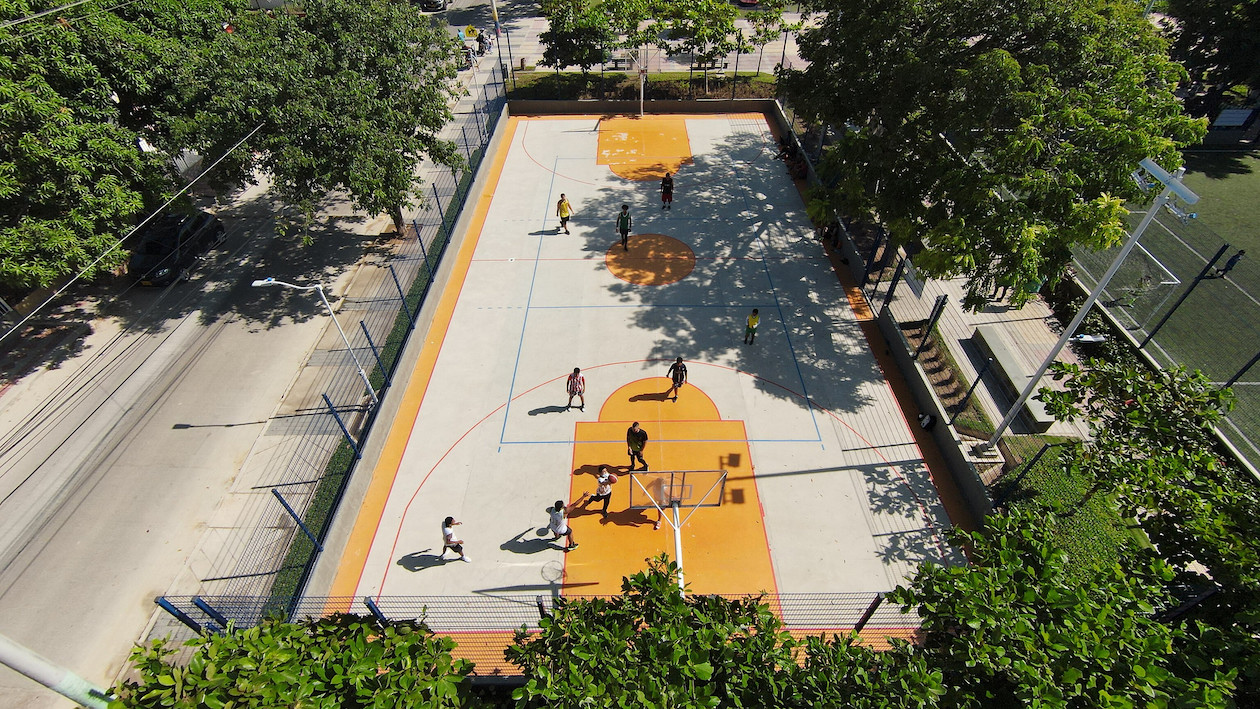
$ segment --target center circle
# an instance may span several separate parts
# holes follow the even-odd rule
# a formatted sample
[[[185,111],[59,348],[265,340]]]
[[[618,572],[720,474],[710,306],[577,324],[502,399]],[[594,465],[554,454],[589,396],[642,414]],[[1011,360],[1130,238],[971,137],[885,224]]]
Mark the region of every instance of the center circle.
[[[695,267],[695,255],[691,248],[679,240],[662,234],[632,234],[629,238],[628,250],[622,248],[620,241],[613,242],[606,253],[605,260],[608,270],[619,279],[637,285],[655,286],[676,283],[689,275]]]

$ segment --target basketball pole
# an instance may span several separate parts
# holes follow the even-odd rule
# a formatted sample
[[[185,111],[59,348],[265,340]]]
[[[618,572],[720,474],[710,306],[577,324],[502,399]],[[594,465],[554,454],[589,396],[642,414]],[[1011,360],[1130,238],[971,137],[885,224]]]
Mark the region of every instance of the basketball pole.
[[[674,518],[672,526],[674,530],[675,554],[678,570],[677,578],[680,594],[685,596],[685,583],[682,557],[681,524],[679,518],[679,502],[676,500],[671,500],[671,508]]]
[[[1162,207],[1170,201],[1175,194],[1188,204],[1199,202],[1199,196],[1180,183],[1185,171],[1183,167],[1170,174],[1148,157],[1140,162],[1141,167],[1165,186],[1138,226],[1133,231],[1107,270],[1081,306],[1073,320],[1063,331],[1061,337],[1032,376],[1017,400],[1010,409],[989,440],[974,446],[977,452],[988,451],[996,445],[1037,387],[1042,377],[1093,306],[1103,291]]]

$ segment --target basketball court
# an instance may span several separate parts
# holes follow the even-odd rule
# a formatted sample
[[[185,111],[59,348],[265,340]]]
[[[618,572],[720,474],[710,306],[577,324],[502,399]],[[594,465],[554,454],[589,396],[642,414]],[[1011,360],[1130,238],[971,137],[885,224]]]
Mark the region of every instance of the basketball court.
[[[380,452],[358,474],[372,476],[361,507],[343,506],[327,563],[337,563],[332,584],[308,592],[333,596],[416,596],[524,593],[582,595],[619,593],[621,577],[644,569],[647,558],[681,548],[688,587],[694,592],[731,594],[884,591],[902,582],[922,561],[960,562],[942,534],[949,525],[915,436],[867,340],[861,307],[854,307],[812,232],[801,196],[779,160],[772,128],[762,114],[705,115],[514,117],[507,120],[499,150],[486,161],[487,186],[470,200],[471,230],[445,257],[455,261],[414,368],[395,382],[398,413],[377,425]],[[578,547],[566,553],[545,529],[550,505],[594,492],[601,463],[618,474],[606,520],[595,506],[574,511],[570,521]],[[626,429],[636,420],[650,436],[644,453],[652,474],[627,474]],[[470,562],[442,558],[441,520],[453,515]],[[565,379],[578,366],[586,379],[585,408],[566,410]],[[686,360],[690,379],[673,401],[666,371],[677,356]],[[621,248],[614,222],[622,204],[629,204],[634,223],[628,251]],[[680,532],[645,499],[654,484],[658,502],[679,502]],[[665,170],[676,172],[674,207],[662,210],[658,183]],[[574,206],[569,236],[557,228],[556,203],[563,192]],[[756,307],[762,318],[754,344],[743,344],[745,318]],[[693,470],[673,484],[656,474]]]

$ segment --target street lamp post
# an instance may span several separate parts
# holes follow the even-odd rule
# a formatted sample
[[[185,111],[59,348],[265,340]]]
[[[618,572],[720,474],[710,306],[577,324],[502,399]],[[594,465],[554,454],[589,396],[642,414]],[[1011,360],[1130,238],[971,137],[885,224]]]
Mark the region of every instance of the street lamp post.
[[[379,403],[379,399],[375,390],[372,386],[367,374],[354,351],[344,331],[337,320],[334,312],[324,292],[322,284],[317,284],[309,286],[302,286],[269,278],[258,280],[254,280],[251,285],[255,287],[266,286],[279,286],[306,291],[314,290],[318,293],[332,320],[356,367],[358,372],[372,399],[374,405]]]
[[[1199,202],[1199,197],[1180,182],[1185,170],[1181,167],[1174,173],[1169,173],[1148,157],[1139,162],[1142,168],[1165,187],[1156,199],[1140,223],[1133,231],[1108,269],[1100,279],[1050,352],[1026,385],[1017,401],[1010,409],[989,440],[978,445],[976,449],[980,451],[988,450],[997,445],[1001,437],[1035,390],[1045,372],[1074,333],[1144,232],[1163,206],[1176,196],[1189,205]]]

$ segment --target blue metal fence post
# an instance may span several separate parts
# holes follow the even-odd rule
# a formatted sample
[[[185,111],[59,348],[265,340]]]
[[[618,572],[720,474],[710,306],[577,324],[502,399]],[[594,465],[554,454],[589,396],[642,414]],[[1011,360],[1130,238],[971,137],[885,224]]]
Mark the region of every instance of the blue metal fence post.
[[[363,601],[365,605],[382,626],[388,625],[389,621],[379,608],[377,604],[372,600],[370,596],[364,596]]]
[[[864,269],[862,278],[858,287],[864,287],[868,282],[870,273],[874,270],[875,262],[875,257],[883,241],[883,234],[882,230],[876,233],[877,238],[871,249],[869,254],[864,259]]]
[[[389,386],[390,380],[389,373],[384,364],[377,347],[372,339],[364,321],[360,319],[360,325],[370,348],[379,367],[382,373],[383,382],[385,386]]]
[[[468,157],[470,168],[472,165],[472,153],[469,140],[466,134],[465,126],[461,125],[460,128],[464,146]]]
[[[272,488],[272,493],[312,543],[319,552],[323,551],[322,545],[296,512],[287,502],[278,490]]]
[[[321,395],[326,405],[343,433],[344,437],[350,445],[357,459],[361,458],[361,453],[357,444],[339,415],[326,393]]]
[[[199,634],[203,633],[203,627],[187,614],[177,608],[163,597],[158,596],[153,600],[156,604],[195,632]]]
[[[428,287],[427,283],[432,280],[432,272],[433,270],[425,247],[422,240],[419,241],[425,265],[426,284],[425,288],[426,292]]]
[[[395,270],[392,264],[388,264],[388,268],[400,296],[401,307],[406,315],[409,322],[412,320],[411,312],[406,302],[406,296],[402,288]]]
[[[200,597],[194,597],[193,603],[209,617],[219,624],[225,629],[229,627],[230,623],[228,619],[221,613],[215,609]]]

